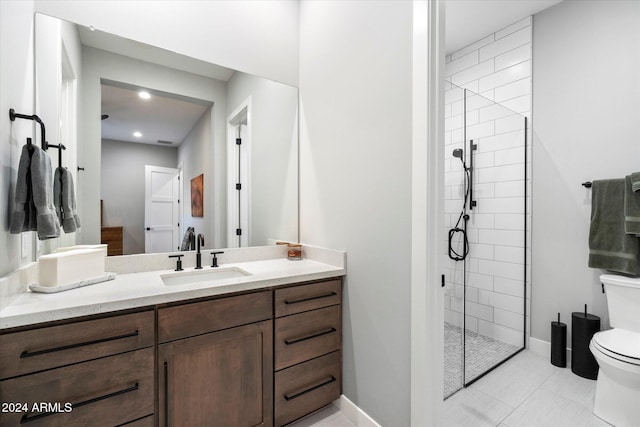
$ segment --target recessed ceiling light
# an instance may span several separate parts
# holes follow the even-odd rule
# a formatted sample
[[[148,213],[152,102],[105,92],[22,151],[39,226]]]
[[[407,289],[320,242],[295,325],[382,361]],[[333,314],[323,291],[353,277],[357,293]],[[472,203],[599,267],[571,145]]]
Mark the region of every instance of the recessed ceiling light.
[[[134,137],[138,138],[142,137],[142,133],[138,131],[134,132],[133,135]]]
[[[144,91],[140,91],[139,93],[139,97],[146,100],[149,99],[150,99],[151,95],[148,92]]]

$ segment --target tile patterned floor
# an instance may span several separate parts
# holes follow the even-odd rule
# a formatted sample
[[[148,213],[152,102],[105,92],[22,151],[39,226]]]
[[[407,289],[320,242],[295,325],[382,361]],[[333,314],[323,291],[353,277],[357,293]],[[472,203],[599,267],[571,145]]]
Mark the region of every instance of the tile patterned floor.
[[[573,374],[569,368],[558,368],[550,364],[549,360],[526,349],[469,387],[458,392],[444,402],[442,427],[611,427],[591,413],[595,396],[596,381],[584,379]],[[296,427],[355,427],[335,406],[330,406],[292,425]]]
[[[465,366],[466,374],[465,378],[468,383],[518,351],[518,347],[466,330],[466,355]],[[444,396],[446,399],[462,387],[462,329],[445,322],[444,337],[445,346],[444,351]]]
[[[444,402],[443,419],[443,426],[549,427],[607,427],[607,424],[592,414],[595,393],[596,381],[584,379],[572,373],[570,368],[558,368],[550,364],[549,360],[528,350],[524,351],[469,387],[458,392]]]

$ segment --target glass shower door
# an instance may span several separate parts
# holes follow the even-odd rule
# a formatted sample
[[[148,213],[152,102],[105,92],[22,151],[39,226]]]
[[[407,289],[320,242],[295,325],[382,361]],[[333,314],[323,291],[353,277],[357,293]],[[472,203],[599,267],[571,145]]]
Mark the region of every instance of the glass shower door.
[[[445,81],[445,196],[445,234],[448,238],[445,244],[449,249],[449,233],[455,229],[462,229],[464,225],[465,196],[466,188],[465,180],[466,172],[462,162],[464,150],[464,90]],[[447,258],[449,262],[445,280],[444,311],[445,315],[444,332],[444,398],[448,397],[464,386],[464,278],[465,272],[463,262],[455,261]],[[451,236],[452,241],[451,250],[459,254],[452,256],[460,258],[464,255],[464,241],[463,234],[459,232],[453,232]]]
[[[526,297],[526,203],[527,197],[526,180],[526,118],[480,95],[446,82],[445,87],[445,216],[447,258],[445,305],[444,394],[445,398],[471,383],[524,348],[525,342]]]
[[[526,221],[526,121],[525,117],[485,97],[465,90],[465,128],[467,153],[470,171],[470,194],[468,204],[467,234],[470,248],[468,256],[465,260],[465,271],[464,384],[468,385],[523,349],[525,345]]]

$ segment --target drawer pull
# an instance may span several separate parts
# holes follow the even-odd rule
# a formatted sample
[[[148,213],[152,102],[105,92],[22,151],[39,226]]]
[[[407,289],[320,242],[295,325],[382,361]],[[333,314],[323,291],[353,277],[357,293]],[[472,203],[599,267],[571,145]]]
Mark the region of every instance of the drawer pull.
[[[332,327],[327,329],[317,332],[301,337],[292,339],[288,339],[284,340],[285,344],[289,345],[304,341],[315,338],[320,336],[329,334],[337,331]]]
[[[136,383],[136,384],[132,386],[125,389],[94,398],[90,399],[77,403],[71,405],[72,410],[76,408],[121,395],[134,391],[138,390],[140,384]],[[29,422],[34,421],[53,415],[59,414],[59,412],[45,412],[36,415],[30,416],[26,413],[21,419],[20,424],[24,424]]]
[[[307,388],[294,393],[286,394],[284,396],[285,400],[289,401],[319,388],[336,381],[336,377],[330,376],[319,383],[311,386]]]
[[[49,349],[34,351],[24,351],[20,354],[20,358],[26,358],[71,349],[86,346],[117,340],[122,339],[133,337],[139,335],[139,331],[135,330],[137,331],[117,336],[104,338],[95,340],[63,346]]]
[[[335,296],[338,294],[335,292],[330,292],[328,293],[316,296],[301,299],[293,300],[285,300],[284,303],[290,305],[288,304],[293,304],[305,302],[329,297]]]

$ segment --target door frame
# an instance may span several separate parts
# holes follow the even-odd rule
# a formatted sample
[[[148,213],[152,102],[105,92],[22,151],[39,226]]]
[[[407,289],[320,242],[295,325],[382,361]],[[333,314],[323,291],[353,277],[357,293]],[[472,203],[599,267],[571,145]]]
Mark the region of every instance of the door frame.
[[[251,95],[235,108],[231,114],[226,117],[227,142],[227,247],[231,248],[238,247],[246,247],[250,245],[251,227],[251,155],[252,133],[252,104]],[[241,134],[242,145],[236,145],[237,129],[242,125],[247,126]],[[240,167],[240,179],[241,189],[239,198],[236,186],[238,182],[239,168]],[[236,229],[242,230],[242,234],[238,240]],[[241,149],[240,165],[238,159],[238,149]],[[237,220],[240,215],[240,221]]]

